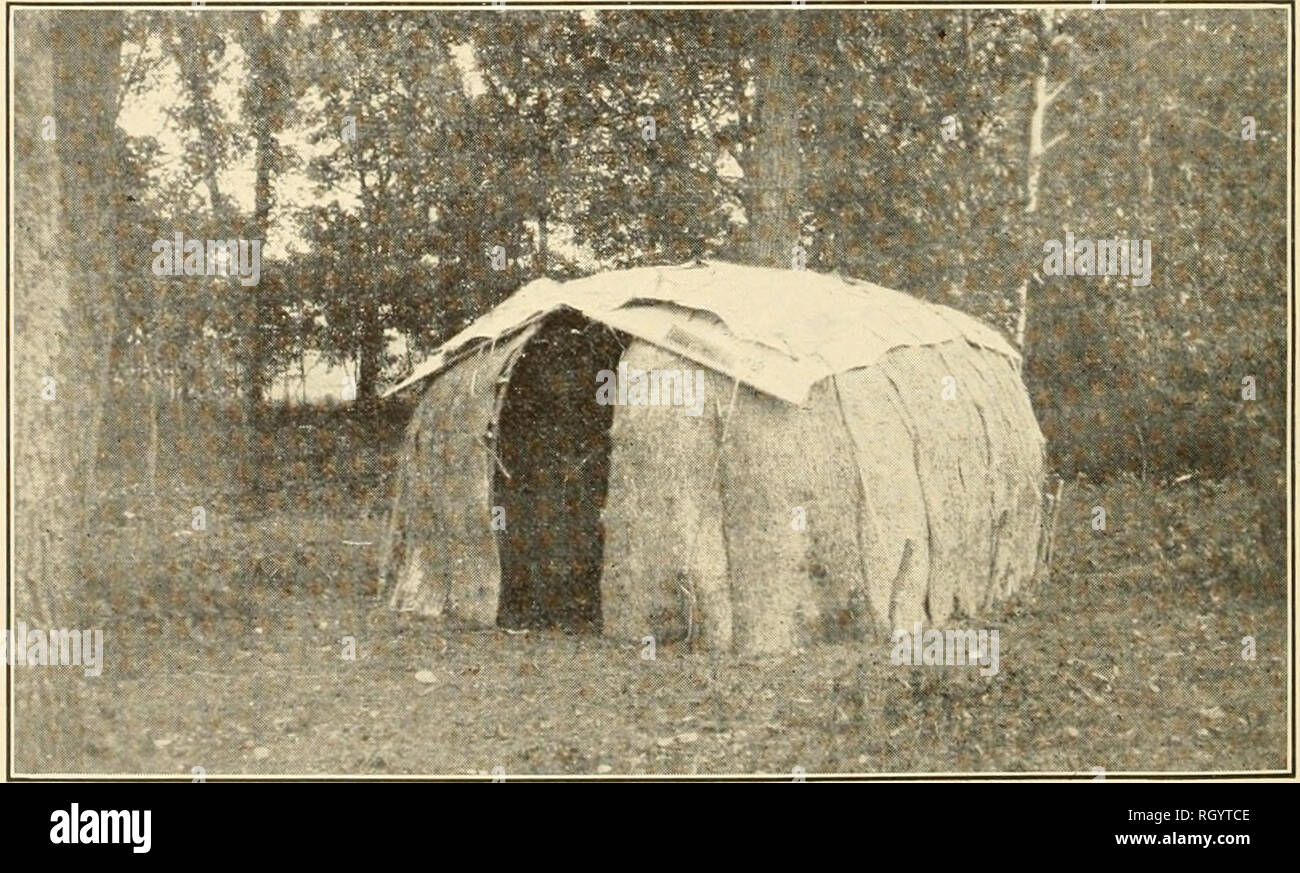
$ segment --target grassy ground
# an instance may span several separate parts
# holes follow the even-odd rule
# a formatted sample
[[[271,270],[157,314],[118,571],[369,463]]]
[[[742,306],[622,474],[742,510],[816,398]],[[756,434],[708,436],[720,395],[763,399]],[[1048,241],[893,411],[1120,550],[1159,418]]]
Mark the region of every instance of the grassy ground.
[[[374,596],[385,505],[381,475],[366,489],[320,474],[317,488],[285,492],[260,511],[175,479],[158,525],[128,473],[96,533],[101,561],[89,574],[93,606],[106,633],[105,675],[85,681],[90,771],[189,775],[197,765],[208,773],[461,774],[656,774],[987,771],[1243,771],[1286,767],[1287,641],[1285,578],[1258,535],[1256,499],[1243,485],[1195,481],[1167,488],[1127,481],[1069,488],[1057,535],[1057,565],[1052,580],[972,624],[1000,630],[1000,673],[984,680],[973,669],[891,666],[888,642],[821,646],[786,656],[749,659],[691,654],[664,645],[647,661],[640,646],[587,637],[447,629],[390,613]],[[190,529],[190,505],[206,501],[207,530]],[[1091,530],[1093,506],[1107,508],[1107,531]],[[356,660],[344,660],[344,637],[355,638]],[[1255,639],[1256,657],[1242,658],[1247,635]]]

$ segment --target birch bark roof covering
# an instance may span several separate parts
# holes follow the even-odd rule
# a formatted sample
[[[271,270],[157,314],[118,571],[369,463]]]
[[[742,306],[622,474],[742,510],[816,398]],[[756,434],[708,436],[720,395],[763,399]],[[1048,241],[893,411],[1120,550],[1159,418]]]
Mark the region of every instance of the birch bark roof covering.
[[[535,281],[457,336],[405,383],[429,378],[406,434],[380,574],[394,608],[477,626],[588,626],[619,639],[686,640],[692,648],[752,653],[788,651],[816,641],[865,640],[894,629],[975,616],[1036,578],[1039,568],[1043,439],[1010,346],[994,331],[957,312],[862,282],[811,273],[712,264],[608,273],[563,284]],[[698,415],[665,404],[601,403],[596,375],[623,365],[636,372],[698,370]]]
[[[1018,362],[1020,356],[996,331],[957,311],[863,281],[810,272],[742,266],[720,261],[687,265],[648,267],[604,273],[561,283],[546,278],[533,281],[450,339],[389,395],[442,370],[475,341],[495,341],[561,307],[573,308],[587,317],[699,363],[768,394],[799,405],[806,402],[812,385],[830,375],[873,364],[893,348],[932,345],[960,338]]]

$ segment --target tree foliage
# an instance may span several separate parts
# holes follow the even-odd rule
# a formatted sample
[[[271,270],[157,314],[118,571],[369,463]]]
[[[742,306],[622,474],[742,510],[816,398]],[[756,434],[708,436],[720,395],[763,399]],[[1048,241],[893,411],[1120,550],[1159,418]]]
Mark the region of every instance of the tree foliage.
[[[359,396],[373,396],[403,365],[389,352],[397,338],[422,355],[531,278],[712,257],[785,264],[801,248],[808,267],[855,275],[963,309],[1024,340],[1027,378],[1061,472],[1174,474],[1191,468],[1278,469],[1285,412],[1285,15],[1275,10],[791,10],[777,11],[424,12],[328,11],[250,35],[248,17],[153,14],[146,21],[172,59],[182,99],[173,106],[191,182],[206,185],[211,216],[233,207],[216,194],[222,172],[272,129],[286,131],[266,155],[270,176],[298,161],[315,185],[314,197],[295,217],[304,249],[283,262],[265,290],[259,323],[283,332],[268,367],[285,367],[310,349],[356,367]],[[1156,262],[1150,287],[1135,286],[1125,277],[1045,277],[1042,245],[1069,232],[1081,238],[1150,238]],[[229,117],[207,96],[236,43],[253,47],[241,117]],[[192,345],[239,329],[199,295],[180,295],[182,339]],[[173,191],[149,199],[149,207],[203,211],[204,204]],[[294,131],[307,134],[313,151],[285,152]],[[1242,401],[1241,379],[1255,377],[1259,400]],[[141,88],[133,66],[124,66],[124,89]],[[1253,140],[1241,137],[1244,115],[1258,127]]]

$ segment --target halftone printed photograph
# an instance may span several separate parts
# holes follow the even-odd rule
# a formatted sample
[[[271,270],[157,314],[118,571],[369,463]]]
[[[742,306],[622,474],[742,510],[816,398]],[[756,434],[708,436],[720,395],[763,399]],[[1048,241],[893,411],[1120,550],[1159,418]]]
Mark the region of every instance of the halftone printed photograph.
[[[5,780],[983,780],[1294,779],[1292,176],[1294,6],[1282,3],[880,6],[796,1],[743,5],[465,3],[398,6],[7,3],[7,592],[1,640]],[[52,814],[50,843],[85,841],[85,809]],[[148,853],[148,815],[113,834]]]

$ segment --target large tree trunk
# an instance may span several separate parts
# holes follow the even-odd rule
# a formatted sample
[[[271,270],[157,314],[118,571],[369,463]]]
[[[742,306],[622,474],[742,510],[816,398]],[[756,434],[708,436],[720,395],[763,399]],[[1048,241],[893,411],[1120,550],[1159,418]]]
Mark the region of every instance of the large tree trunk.
[[[104,242],[120,235],[116,212],[117,141],[116,128],[118,75],[122,25],[119,17],[96,22],[113,27],[109,45],[97,45],[95,59],[106,58],[110,64],[104,72],[112,77],[105,82],[98,76],[87,79],[83,65],[92,61],[79,55],[83,41],[97,39],[94,29],[81,22],[55,30],[56,98],[59,107],[79,106],[84,101],[108,101],[107,106],[98,103],[77,114],[75,127],[63,124],[64,117],[58,117],[57,143],[59,148],[62,204],[75,317],[80,318],[78,332],[87,344],[88,371],[95,381],[85,383],[85,402],[79,406],[79,432],[84,438],[76,471],[82,496],[80,525],[87,526],[98,498],[97,469],[103,414],[111,383],[110,361],[115,333],[118,265],[117,248]],[[90,546],[83,536],[78,543],[80,558],[90,558]],[[89,236],[95,244],[82,244]]]
[[[801,173],[798,137],[799,105],[795,72],[792,66],[797,60],[800,13],[795,11],[766,13],[757,23],[755,45],[757,63],[755,84],[758,130],[755,146],[753,192],[753,207],[750,215],[751,257],[755,264],[774,267],[790,267],[793,246],[800,243],[799,201],[796,195]]]
[[[32,628],[86,628],[78,550],[86,538],[84,503],[94,457],[81,445],[102,401],[102,369],[110,335],[96,319],[108,318],[115,265],[113,192],[116,91],[122,30],[120,13],[23,10],[15,16],[14,382],[15,540],[18,618]],[[25,772],[80,772],[83,768],[83,717],[79,711],[81,672],[73,667],[24,668],[15,672],[17,706],[15,768]],[[48,143],[41,136],[45,116],[56,119],[56,140]]]

